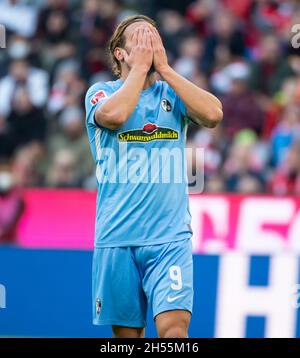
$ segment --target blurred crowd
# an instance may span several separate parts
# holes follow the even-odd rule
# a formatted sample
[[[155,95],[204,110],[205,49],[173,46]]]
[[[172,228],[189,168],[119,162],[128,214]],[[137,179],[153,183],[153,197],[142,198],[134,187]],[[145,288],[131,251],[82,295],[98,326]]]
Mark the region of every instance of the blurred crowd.
[[[222,100],[224,112],[223,125],[213,130],[201,128],[191,125],[188,132],[188,147],[205,147],[205,192],[271,193],[277,195],[300,195],[300,48],[293,48],[291,44],[293,24],[300,24],[300,3],[295,0],[182,0],[178,1],[132,0],[0,0],[0,24],[4,24],[7,30],[7,49],[0,49],[0,193],[15,185],[25,187],[81,188],[94,189],[96,185],[93,163],[85,130],[84,98],[87,88],[95,82],[113,79],[108,58],[107,43],[116,24],[127,16],[139,13],[151,16],[156,20],[168,53],[169,61],[175,70],[198,85],[215,93]],[[21,206],[16,206],[17,217]],[[192,159],[188,165],[196,165]]]

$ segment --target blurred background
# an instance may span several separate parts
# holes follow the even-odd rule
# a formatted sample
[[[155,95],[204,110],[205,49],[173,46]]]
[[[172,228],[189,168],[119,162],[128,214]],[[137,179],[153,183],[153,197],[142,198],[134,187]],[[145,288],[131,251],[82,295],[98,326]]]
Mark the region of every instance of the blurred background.
[[[90,281],[90,265],[93,234],[96,181],[85,128],[84,98],[87,88],[95,82],[112,80],[108,58],[107,43],[116,25],[127,16],[142,13],[155,19],[167,50],[169,61],[175,70],[201,87],[214,93],[222,100],[224,113],[223,125],[213,130],[190,126],[188,133],[188,147],[205,149],[205,186],[203,196],[191,195],[191,209],[193,216],[195,263],[195,313],[191,329],[191,337],[240,336],[256,337],[273,336],[300,336],[300,322],[298,318],[300,230],[300,69],[300,48],[292,47],[293,25],[300,24],[300,2],[296,0],[176,0],[0,0],[0,23],[6,27],[6,48],[0,49],[0,245],[0,336],[110,336],[110,330],[91,326]],[[191,169],[197,164],[188,157],[188,164]],[[152,322],[148,334],[155,335]]]

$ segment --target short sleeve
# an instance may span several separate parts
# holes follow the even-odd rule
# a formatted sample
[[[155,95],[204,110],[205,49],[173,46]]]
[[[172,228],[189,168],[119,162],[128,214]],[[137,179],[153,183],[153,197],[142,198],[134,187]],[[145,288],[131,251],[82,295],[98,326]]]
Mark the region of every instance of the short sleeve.
[[[188,123],[189,119],[188,115],[187,114],[187,109],[185,104],[173,89],[173,88],[169,86],[171,93],[175,100],[175,104],[179,109],[181,116],[182,120],[186,123]]]
[[[105,82],[100,82],[90,87],[86,94],[85,101],[86,118],[87,124],[91,124],[94,125],[99,126],[95,121],[95,113],[97,108],[102,104],[112,95],[113,91]]]
[[[187,117],[187,109],[185,104],[177,94],[176,93],[177,100],[179,104],[180,111],[183,116],[183,117]]]

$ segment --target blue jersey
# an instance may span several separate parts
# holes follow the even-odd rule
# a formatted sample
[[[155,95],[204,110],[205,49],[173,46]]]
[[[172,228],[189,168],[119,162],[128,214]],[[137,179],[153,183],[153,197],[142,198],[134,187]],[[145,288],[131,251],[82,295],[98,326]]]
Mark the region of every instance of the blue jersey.
[[[112,130],[99,126],[95,121],[94,117],[96,109],[104,103],[109,97],[123,85],[123,80],[96,83],[88,90],[85,101],[86,111],[86,124],[91,149],[96,165],[96,175],[98,183],[98,189],[96,209],[95,247],[117,247],[140,246],[161,244],[190,238],[192,234],[190,223],[185,157],[185,146],[187,123],[185,105],[170,86],[165,81],[157,81],[141,93],[140,98],[134,111],[127,121],[118,129]]]

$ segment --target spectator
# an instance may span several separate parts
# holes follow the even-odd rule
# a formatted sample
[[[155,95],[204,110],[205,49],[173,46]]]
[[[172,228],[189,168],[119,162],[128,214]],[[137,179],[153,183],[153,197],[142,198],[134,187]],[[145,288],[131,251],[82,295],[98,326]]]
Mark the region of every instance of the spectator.
[[[213,175],[213,176],[206,178],[205,185],[205,191],[208,193],[222,193],[226,192],[226,185],[224,177],[221,175]]]
[[[37,34],[40,37],[47,40],[54,41],[60,40],[60,36],[64,36],[68,33],[68,29],[70,24],[70,13],[69,0],[47,0],[45,5],[42,9],[39,14]]]
[[[33,36],[36,30],[37,20],[37,9],[33,6],[26,4],[24,0],[2,0],[0,4],[0,23],[6,26],[6,28],[13,32],[29,38]]]
[[[44,149],[38,142],[33,142],[17,149],[14,156],[12,163],[12,172],[15,179],[16,184],[20,187],[40,187],[43,183],[42,172],[41,168],[44,155]]]
[[[287,79],[296,78],[300,75],[300,53],[298,50],[296,53],[295,49],[290,49],[290,47],[287,54],[287,58],[283,61],[278,69],[278,70],[274,76],[274,80],[273,84],[274,92],[280,91],[284,83]]]
[[[290,149],[287,153],[285,161],[281,163],[279,167],[274,173],[271,178],[269,184],[269,189],[272,194],[279,195],[300,195],[300,142],[296,142]]]
[[[29,40],[19,35],[15,35],[10,37],[10,39],[8,49],[8,55],[11,60],[21,60],[29,56],[29,55],[31,51],[31,46]]]
[[[65,149],[57,151],[54,157],[50,167],[47,174],[47,180],[46,184],[51,187],[58,188],[65,188],[80,187],[80,180],[78,172],[78,167],[79,163],[76,159],[74,154],[71,150]]]
[[[264,190],[264,186],[262,181],[259,177],[259,176],[254,173],[249,172],[249,173],[244,174],[239,177],[236,184],[236,191],[239,193],[250,195],[263,192]]]
[[[59,118],[60,131],[49,140],[48,147],[48,153],[50,160],[54,157],[56,152],[65,149],[72,151],[78,163],[80,163],[78,170],[81,177],[87,176],[91,171],[93,167],[93,162],[90,153],[89,144],[85,134],[84,121],[84,114],[83,110],[77,107],[66,107],[61,114]]]
[[[158,20],[165,47],[168,52],[169,56],[171,56],[171,61],[179,55],[178,50],[178,44],[180,44],[183,39],[192,34],[192,25],[188,26],[185,21],[183,16],[178,12],[174,10],[164,10],[158,13]]]
[[[282,31],[289,23],[292,15],[292,6],[291,1],[272,0],[273,1],[267,0],[269,1],[258,1],[256,5],[255,14],[255,20],[256,24],[261,31],[265,31],[272,30],[278,32]]]
[[[190,36],[183,39],[179,48],[179,55],[178,59],[174,62],[174,69],[179,73],[185,77],[192,79],[198,71],[200,67],[200,62],[202,57],[203,49],[202,42],[195,36]]]
[[[251,13],[251,9],[253,4],[253,0],[223,0],[223,2],[226,7],[230,11],[234,13],[236,17],[246,20],[248,20]]]
[[[60,112],[66,106],[74,105],[78,105],[84,95],[85,86],[84,81],[80,77],[78,73],[78,63],[74,61],[69,61],[62,64],[57,68],[57,72],[55,76],[54,82],[50,91],[48,106],[48,111],[52,114],[56,114]]]
[[[1,142],[0,149],[0,158],[9,158],[12,156],[14,149],[14,145],[13,138],[10,134],[10,131],[5,118],[6,117],[0,116],[0,144]]]
[[[224,166],[224,171],[226,176],[227,190],[232,192],[240,190],[247,190],[244,188],[257,187],[264,188],[263,186],[265,179],[261,174],[261,170],[265,165],[267,158],[263,159],[264,155],[258,155],[260,148],[255,133],[249,130],[242,130],[235,137],[233,146],[230,149],[229,155],[226,159]],[[259,186],[256,184],[260,182]]]
[[[289,149],[295,141],[300,140],[300,112],[299,107],[293,105],[289,105],[285,110],[282,116],[282,119],[274,129],[271,141],[272,149],[272,164],[276,167],[283,163],[286,158]]]
[[[205,152],[204,153],[204,168],[206,176],[216,175],[221,167],[224,158],[223,158],[222,154],[225,150],[226,144],[222,128],[218,127],[212,131],[212,130],[205,128],[198,130],[194,136],[193,141],[194,145],[198,148],[203,148]]]
[[[15,186],[14,179],[8,163],[2,162],[0,165],[0,208],[1,206],[0,215],[0,244],[11,244],[17,242],[17,225],[24,208],[24,205],[20,189]]]
[[[12,108],[10,114],[7,119],[8,124],[10,127],[10,131],[11,139],[16,147],[35,141],[44,142],[46,133],[46,120],[42,108],[35,108],[32,104],[30,100],[28,90],[24,87],[19,87],[15,92],[12,99]]]
[[[230,137],[232,137],[241,129],[249,128],[253,130],[258,134],[261,133],[263,125],[263,114],[256,100],[254,93],[249,89],[247,81],[247,74],[242,71],[238,72],[239,68],[236,66],[233,72],[228,94],[225,95],[223,99],[224,123],[225,133]]]
[[[204,69],[209,72],[213,70],[212,66],[221,52],[227,53],[230,58],[235,59],[239,59],[243,57],[245,53],[245,36],[239,23],[234,17],[233,14],[223,9],[221,9],[213,18],[213,30],[211,34],[207,37],[206,41],[204,61]]]
[[[40,108],[44,106],[46,102],[48,93],[48,74],[43,70],[32,67],[30,65],[26,60],[20,59],[22,60],[16,60],[11,63],[8,75],[0,80],[0,115],[7,116],[11,113],[11,105],[14,95],[19,87],[24,87],[27,89],[30,99],[30,101],[35,107]]]
[[[266,96],[273,95],[280,87],[283,81],[283,78],[278,79],[277,77],[279,74],[280,69],[284,62],[282,55],[282,50],[279,39],[276,35],[272,34],[268,34],[263,36],[260,42],[258,49],[258,60],[253,63],[251,76],[250,77],[250,83],[252,88],[257,91],[262,95]]]
[[[197,0],[191,4],[190,5],[187,9],[186,16],[187,21],[195,27],[197,31],[200,36],[207,35],[207,34],[209,30],[208,19],[210,19],[217,6],[217,1],[215,0]]]

